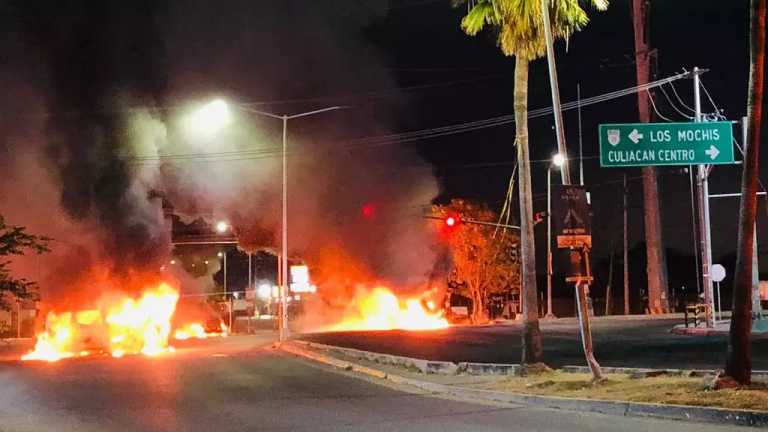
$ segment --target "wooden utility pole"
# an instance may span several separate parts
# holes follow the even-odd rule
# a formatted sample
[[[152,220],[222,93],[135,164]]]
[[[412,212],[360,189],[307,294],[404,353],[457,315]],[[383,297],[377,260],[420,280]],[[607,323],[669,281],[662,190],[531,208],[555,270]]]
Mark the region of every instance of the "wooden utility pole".
[[[666,293],[667,287],[667,275],[663,249],[661,217],[659,204],[657,170],[654,166],[642,167],[644,206],[644,220],[647,260],[648,284],[648,309],[651,314],[668,312],[668,305]],[[650,46],[648,31],[648,18],[651,0],[632,0],[632,11],[635,45],[635,53],[637,85],[641,86],[649,83],[650,71],[650,61],[653,54]],[[648,92],[638,91],[638,101],[639,121],[645,123],[650,122],[651,116]]]
[[[737,258],[733,294],[733,305],[726,361],[725,374],[733,378],[740,384],[745,385],[750,384],[752,367],[750,339],[752,323],[751,305],[753,252],[754,233],[757,207],[756,199],[759,171],[759,152],[764,90],[766,27],[766,0],[750,0],[750,64],[747,115],[749,118],[748,139],[743,167],[737,246]]]

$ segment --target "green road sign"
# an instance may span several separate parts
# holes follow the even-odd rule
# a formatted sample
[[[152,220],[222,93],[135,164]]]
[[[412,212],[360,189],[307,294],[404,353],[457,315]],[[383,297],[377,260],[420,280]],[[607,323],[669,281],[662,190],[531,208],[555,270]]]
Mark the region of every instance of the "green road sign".
[[[602,167],[625,167],[663,165],[730,164],[734,162],[732,127],[731,122],[708,122],[690,123],[646,123],[624,124],[603,124],[599,125],[600,163]]]

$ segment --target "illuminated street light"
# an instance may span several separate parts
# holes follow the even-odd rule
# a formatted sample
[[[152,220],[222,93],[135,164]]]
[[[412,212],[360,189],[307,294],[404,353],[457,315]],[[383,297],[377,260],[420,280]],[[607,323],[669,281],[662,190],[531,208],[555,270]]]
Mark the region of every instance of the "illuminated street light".
[[[175,259],[171,259],[173,260],[170,260],[170,264],[174,265],[176,264],[176,260]]]
[[[552,158],[552,164],[557,167],[562,167],[565,162],[565,157],[560,153],[556,153]]]
[[[545,317],[552,319],[556,317],[552,311],[552,278],[553,272],[552,257],[551,210],[551,175],[553,167],[556,168],[560,168],[565,164],[566,158],[560,153],[556,153],[552,158],[552,163],[548,165],[547,176],[547,255],[547,307]]]
[[[206,137],[210,137],[233,121],[228,104],[223,99],[216,99],[204,105],[188,115],[185,119],[185,129],[193,135],[200,135]]]
[[[217,221],[215,228],[218,233],[225,233],[229,228],[229,224],[225,221],[219,221],[218,223]]]

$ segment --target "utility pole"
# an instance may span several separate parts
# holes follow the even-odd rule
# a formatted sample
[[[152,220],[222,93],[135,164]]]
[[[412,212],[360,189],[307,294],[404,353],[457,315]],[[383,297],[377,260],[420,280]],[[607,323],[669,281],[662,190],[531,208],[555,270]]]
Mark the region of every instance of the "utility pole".
[[[546,44],[548,69],[549,73],[555,123],[557,137],[558,151],[564,158],[564,163],[561,169],[562,185],[571,185],[571,179],[560,100],[556,67],[555,62],[552,31],[549,13],[550,0],[541,0],[542,17]],[[586,291],[589,283],[580,281],[575,284],[578,313],[585,357],[595,380],[604,378],[599,364],[594,357],[592,339],[589,320],[589,309]],[[584,248],[582,251],[588,274],[590,262],[588,249]]]
[[[614,256],[613,247],[613,243],[611,240],[611,247],[609,263],[609,271],[608,280],[606,288],[605,303],[605,311],[604,315],[611,315],[611,290],[613,278]]]
[[[248,287],[246,291],[246,292],[251,290],[253,288],[252,283],[252,253],[248,251]]]
[[[658,177],[656,166],[647,166],[642,168],[643,198],[644,196],[643,217],[645,232],[648,282],[648,311],[652,314],[668,311],[667,293],[667,276],[662,233],[661,210],[659,204]],[[637,86],[648,84],[651,73],[651,63],[654,53],[650,45],[649,28],[649,20],[651,0],[632,0],[632,11],[634,38]],[[651,121],[650,93],[637,92],[639,121],[646,124]]]
[[[580,84],[577,84],[577,104],[578,126],[578,133],[579,155],[579,182],[581,186],[584,186],[584,177],[583,154],[583,142],[582,125],[581,102]]]
[[[541,0],[542,15],[544,23],[544,29],[546,44],[548,69],[551,89],[551,95],[553,106],[553,112],[555,124],[558,152],[565,158],[565,162],[561,168],[561,179],[563,185],[571,185],[571,179],[565,137],[564,127],[560,99],[557,74],[554,55],[553,38],[549,14],[550,0]]]
[[[707,305],[705,315],[707,327],[711,328],[715,325],[714,310],[714,303],[713,286],[710,274],[710,269],[712,264],[711,243],[709,201],[708,176],[708,166],[704,165],[697,165],[697,183],[698,205],[699,232],[700,245],[702,277],[705,304]],[[693,79],[695,122],[701,122],[702,120],[699,75],[704,72],[695,66],[692,73]]]
[[[282,275],[280,291],[280,299],[282,312],[280,324],[279,341],[283,342],[287,340],[289,336],[288,321],[287,298],[288,288],[288,248],[287,203],[287,124],[289,117],[283,114],[282,119],[282,215],[282,238],[281,245],[283,261],[282,262]]]
[[[629,273],[628,250],[628,217],[627,188],[627,176],[625,171],[623,177],[623,257],[624,291],[624,315],[630,315],[629,283]]]
[[[752,274],[752,314],[753,320],[761,317],[762,308],[760,300],[760,291],[758,250],[757,231],[757,222],[756,220],[753,241]],[[742,119],[742,141],[744,149],[744,156],[745,158],[748,144],[748,117],[744,116]]]

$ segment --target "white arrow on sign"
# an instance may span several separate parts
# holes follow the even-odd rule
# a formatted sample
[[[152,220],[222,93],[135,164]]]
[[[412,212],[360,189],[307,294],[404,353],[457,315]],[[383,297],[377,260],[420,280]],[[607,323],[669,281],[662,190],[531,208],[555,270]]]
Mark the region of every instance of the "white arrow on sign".
[[[713,145],[711,145],[709,149],[705,150],[705,154],[709,155],[712,160],[713,160],[719,155],[720,151]]]
[[[637,129],[633,129],[628,136],[631,141],[636,144],[638,143],[640,139],[642,139],[644,135],[640,133],[639,133]]]

